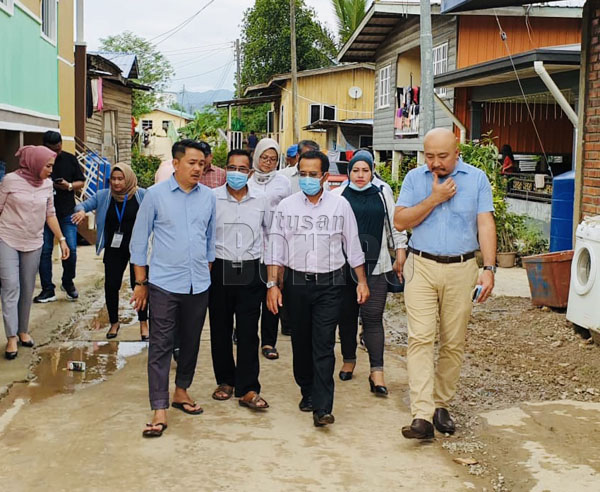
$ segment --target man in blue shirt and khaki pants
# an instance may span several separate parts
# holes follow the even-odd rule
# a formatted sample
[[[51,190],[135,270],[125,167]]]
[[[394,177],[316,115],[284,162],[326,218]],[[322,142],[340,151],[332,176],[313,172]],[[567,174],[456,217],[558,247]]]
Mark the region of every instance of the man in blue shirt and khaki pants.
[[[405,285],[405,299],[408,321],[408,341],[407,364],[413,422],[401,430],[404,438],[429,439],[434,438],[434,426],[440,433],[455,433],[455,424],[448,411],[450,401],[455,395],[464,354],[466,331],[473,304],[472,293],[476,285],[482,286],[476,302],[484,302],[493,291],[496,259],[496,234],[491,186],[484,172],[462,161],[455,136],[450,130],[438,128],[425,135],[424,146],[426,164],[409,172],[404,180],[396,208],[394,224],[397,230],[413,229],[409,244],[409,255],[404,269]],[[434,346],[439,315],[440,345],[438,363],[434,370]],[[480,248],[485,266],[480,275],[474,252]]]

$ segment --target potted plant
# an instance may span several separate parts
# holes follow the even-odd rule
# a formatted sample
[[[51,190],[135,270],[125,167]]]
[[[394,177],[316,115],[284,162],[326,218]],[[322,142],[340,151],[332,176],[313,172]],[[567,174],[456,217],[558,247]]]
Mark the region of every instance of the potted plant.
[[[484,171],[492,187],[493,201],[495,210],[494,214],[498,241],[497,253],[498,265],[502,267],[511,267],[515,265],[517,252],[516,243],[523,228],[523,218],[507,210],[506,198],[507,180],[501,173],[498,149],[494,143],[490,132],[482,136],[481,142],[468,142],[460,146],[461,154],[464,161]]]

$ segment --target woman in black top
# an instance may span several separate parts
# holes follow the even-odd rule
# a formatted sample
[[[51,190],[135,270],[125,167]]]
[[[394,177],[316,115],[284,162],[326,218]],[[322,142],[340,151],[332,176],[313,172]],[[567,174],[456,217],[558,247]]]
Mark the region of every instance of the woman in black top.
[[[111,326],[106,336],[109,340],[116,337],[120,327],[118,315],[119,292],[121,287],[123,275],[130,259],[129,245],[138,210],[145,191],[137,186],[137,178],[129,165],[121,163],[117,163],[112,170],[110,178],[110,190],[101,190],[92,198],[77,206],[77,211],[73,216],[73,222],[79,223],[84,219],[86,211],[97,210],[97,219],[98,229],[97,254],[105,246],[105,252],[103,260],[105,266],[105,294],[107,309]],[[148,340],[148,318],[146,309],[137,312],[140,323],[140,334],[143,341]],[[132,265],[130,265],[130,280],[133,289],[135,278]]]

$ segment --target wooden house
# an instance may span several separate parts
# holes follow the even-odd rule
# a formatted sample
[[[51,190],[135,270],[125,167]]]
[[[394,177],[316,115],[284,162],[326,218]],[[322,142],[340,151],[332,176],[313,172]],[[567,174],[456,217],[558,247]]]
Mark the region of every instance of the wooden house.
[[[163,160],[171,158],[171,148],[174,142],[178,137],[177,131],[185,126],[190,122],[194,120],[194,116],[188,113],[164,107],[157,107],[150,113],[143,115],[139,118],[142,131],[144,132],[142,154],[158,156]]]
[[[504,116],[488,117],[489,109],[504,110],[499,99],[517,96],[514,85],[515,78],[510,60],[505,59],[509,50],[512,56],[542,48],[577,43],[581,35],[581,8],[571,7],[498,8],[494,11],[459,12],[455,15],[441,15],[439,1],[432,1],[433,56],[436,93],[435,126],[453,129],[464,138],[479,139],[482,133],[492,130],[501,137],[500,144],[513,143],[515,152],[534,153],[540,149],[531,138],[531,125],[526,129],[524,124],[518,132],[514,123],[504,126]],[[420,45],[419,2],[411,1],[374,2],[353,35],[339,53],[338,59],[343,62],[371,62],[376,64],[374,134],[374,149],[381,160],[392,159],[395,170],[402,156],[422,150],[422,140],[419,135],[418,114],[422,110],[417,99],[416,109],[407,108],[405,95],[408,88],[419,89],[421,72]],[[577,55],[564,48],[547,54],[547,61],[558,55],[555,71],[570,72],[572,76],[561,74],[564,90],[577,88]],[[528,92],[539,104],[549,102],[548,91],[539,78]],[[481,68],[480,77],[469,86],[457,82],[455,77],[468,75],[475,66]],[[563,115],[555,130],[563,135],[569,128],[568,119]],[[556,150],[562,153],[572,144],[572,131],[567,131],[567,137]],[[499,23],[510,41],[506,45],[501,39]],[[513,83],[511,87],[499,87],[498,82]],[[493,79],[499,69],[505,78]],[[553,133],[549,135],[550,143],[557,143]],[[532,61],[528,69],[535,75]],[[531,53],[532,60],[541,54]],[[574,91],[569,97],[577,98]],[[491,104],[488,109],[485,105],[486,101]],[[504,128],[499,128],[499,120]]]
[[[87,52],[87,118],[85,126],[85,144],[87,148],[95,152],[112,163],[121,161],[131,163],[131,147],[134,125],[132,117],[132,89],[151,90],[131,80],[138,77],[137,57],[133,54],[104,52]]]
[[[372,64],[364,63],[338,65],[317,69],[298,72],[298,92],[300,139],[308,139],[316,141],[324,150],[347,150],[371,146],[374,90],[374,68]],[[270,102],[272,107],[267,116],[268,135],[278,141],[283,150],[295,143],[293,131],[292,92],[291,73],[274,76],[266,83],[248,87],[242,99],[215,102],[216,107],[229,107]]]

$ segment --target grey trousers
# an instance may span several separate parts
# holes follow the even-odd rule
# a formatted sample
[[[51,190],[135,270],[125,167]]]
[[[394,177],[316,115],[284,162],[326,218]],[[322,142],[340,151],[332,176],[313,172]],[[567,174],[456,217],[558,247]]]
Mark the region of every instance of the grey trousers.
[[[177,294],[166,291],[150,283],[149,290],[149,304],[153,307],[150,311],[150,331],[148,359],[148,373],[149,395],[152,410],[165,409],[169,407],[169,375],[172,355],[176,334],[178,337],[180,353],[177,365],[175,383],[177,387],[185,389],[191,386],[196,368],[201,334],[206,315],[208,303],[208,290],[199,294]]]
[[[30,314],[36,276],[39,265],[42,247],[30,252],[16,251],[0,239],[0,271],[2,312],[6,337],[13,337],[20,333],[28,333]]]

